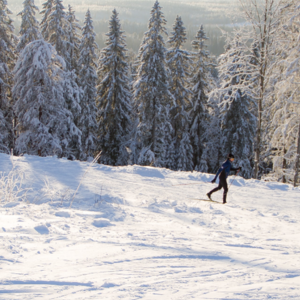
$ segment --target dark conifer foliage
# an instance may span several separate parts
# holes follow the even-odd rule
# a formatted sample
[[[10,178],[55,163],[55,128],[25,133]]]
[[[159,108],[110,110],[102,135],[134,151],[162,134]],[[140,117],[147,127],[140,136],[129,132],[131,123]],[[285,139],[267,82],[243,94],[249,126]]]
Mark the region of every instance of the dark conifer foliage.
[[[99,67],[98,75],[101,81],[98,87],[98,96],[97,100],[98,112],[98,124],[99,148],[102,152],[100,159],[102,163],[112,165],[127,165],[129,157],[126,148],[126,144],[130,138],[129,135],[132,128],[131,122],[132,103],[132,94],[130,88],[130,83],[128,75],[128,66],[126,54],[126,46],[124,32],[122,31],[117,11],[114,10],[109,23],[109,31],[107,34],[107,46],[102,50],[99,62]]]
[[[21,26],[19,34],[20,34],[19,42],[17,46],[17,51],[19,52],[23,50],[27,44],[38,39],[41,39],[41,32],[40,34],[39,24],[35,17],[36,12],[38,12],[38,8],[34,5],[34,0],[25,0],[23,4],[24,5],[24,9],[17,15],[22,17],[22,21]]]
[[[96,116],[97,112],[96,105],[96,101],[97,91],[96,87],[97,83],[97,56],[96,52],[98,47],[95,41],[95,35],[92,18],[89,9],[86,14],[84,25],[82,29],[82,38],[79,50],[80,50],[80,54],[78,63],[79,65],[79,75],[80,85],[82,89],[80,104],[81,106],[81,113],[78,122],[78,126],[82,133],[82,148],[81,159],[87,159],[92,158],[97,148],[97,125]]]
[[[192,65],[192,61],[190,58],[190,53],[187,51],[182,49],[184,44],[186,41],[186,32],[181,17],[177,16],[171,35],[168,41],[171,47],[167,53],[167,60],[170,71],[170,90],[175,100],[175,105],[171,107],[170,116],[172,125],[174,129],[174,141],[173,139],[175,156],[171,158],[173,162],[175,170],[182,170],[189,171],[193,170],[193,151],[190,140],[189,132],[190,124],[189,111],[192,107],[191,98],[192,92],[188,89],[189,83],[190,72]]]
[[[134,97],[138,110],[139,122],[137,130],[137,136],[139,148],[139,155],[137,162],[144,165],[164,166],[166,157],[165,133],[169,122],[167,108],[172,102],[174,98],[170,92],[169,81],[169,73],[166,58],[166,51],[164,39],[162,34],[166,34],[166,30],[165,26],[166,22],[158,1],[156,1],[151,11],[151,17],[149,21],[148,31],[145,34],[139,51],[138,62],[139,65],[137,73],[136,81],[134,85]]]
[[[191,82],[192,98],[192,108],[190,113],[191,121],[190,133],[193,150],[193,161],[194,169],[198,171],[207,171],[207,162],[202,160],[202,156],[204,152],[204,133],[208,125],[208,112],[207,108],[208,94],[211,88],[211,80],[210,67],[211,61],[209,53],[206,49],[205,41],[208,39],[205,32],[202,24],[192,44],[196,52],[193,54],[194,64],[194,70]]]
[[[12,71],[14,67],[16,56],[15,57],[16,38],[14,34],[13,35],[14,29],[13,22],[10,17],[11,11],[8,9],[6,0],[0,0],[0,151],[8,154],[13,146],[14,139],[13,134],[13,116],[12,107],[13,103],[12,92],[12,87],[13,83],[12,80],[13,78]]]

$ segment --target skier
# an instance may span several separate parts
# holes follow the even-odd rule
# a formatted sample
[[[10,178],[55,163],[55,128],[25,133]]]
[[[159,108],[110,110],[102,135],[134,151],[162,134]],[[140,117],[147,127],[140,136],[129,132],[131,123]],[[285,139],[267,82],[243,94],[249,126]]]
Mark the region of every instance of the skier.
[[[231,171],[239,171],[242,169],[241,167],[237,168],[232,168],[231,164],[234,160],[234,155],[230,153],[228,156],[227,160],[224,162],[218,171],[215,177],[211,182],[214,184],[219,174],[219,186],[208,193],[207,194],[208,197],[211,201],[211,194],[223,188],[224,189],[223,200],[223,204],[225,204],[228,190],[227,182],[226,179]]]

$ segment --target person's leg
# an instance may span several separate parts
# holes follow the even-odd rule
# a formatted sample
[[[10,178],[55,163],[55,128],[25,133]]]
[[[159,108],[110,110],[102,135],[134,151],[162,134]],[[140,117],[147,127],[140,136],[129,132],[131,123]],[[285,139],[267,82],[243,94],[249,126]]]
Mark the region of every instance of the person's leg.
[[[227,203],[226,202],[227,195],[228,191],[228,187],[227,182],[225,177],[225,181],[223,185],[224,192],[223,195],[223,204]]]
[[[226,201],[228,189],[227,180],[226,181],[226,176],[225,172],[222,172],[220,175],[220,184],[223,188],[224,189],[223,198],[223,202],[225,205]]]
[[[208,193],[207,194],[208,197],[211,201],[212,199],[211,198],[211,194],[223,188],[222,187],[220,180],[219,183],[218,187],[215,188]]]

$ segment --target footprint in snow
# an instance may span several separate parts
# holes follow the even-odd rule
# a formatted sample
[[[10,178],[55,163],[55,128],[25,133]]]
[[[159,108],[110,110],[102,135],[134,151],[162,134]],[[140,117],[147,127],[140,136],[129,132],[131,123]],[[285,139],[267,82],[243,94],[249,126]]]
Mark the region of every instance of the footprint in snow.
[[[48,228],[44,225],[40,225],[33,228],[38,232],[38,233],[43,235],[45,234],[49,234],[49,232]]]
[[[187,212],[186,208],[183,208],[175,207],[174,210],[176,213],[186,213]]]
[[[70,218],[71,216],[69,212],[61,211],[60,212],[56,212],[55,215],[55,216],[60,217]]]

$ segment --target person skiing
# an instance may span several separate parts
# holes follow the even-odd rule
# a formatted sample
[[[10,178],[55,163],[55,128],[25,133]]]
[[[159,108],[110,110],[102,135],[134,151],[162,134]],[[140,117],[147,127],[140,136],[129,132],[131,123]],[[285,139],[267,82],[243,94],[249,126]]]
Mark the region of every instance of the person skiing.
[[[211,183],[215,183],[216,180],[219,175],[219,186],[207,193],[208,198],[211,200],[211,194],[223,188],[224,189],[223,198],[223,204],[227,203],[226,202],[226,200],[228,189],[227,181],[226,180],[230,172],[231,171],[235,171],[239,172],[242,168],[241,167],[235,168],[233,168],[231,164],[234,160],[234,155],[230,153],[231,154],[228,154],[227,160],[224,162],[218,171],[215,177],[211,182]]]

